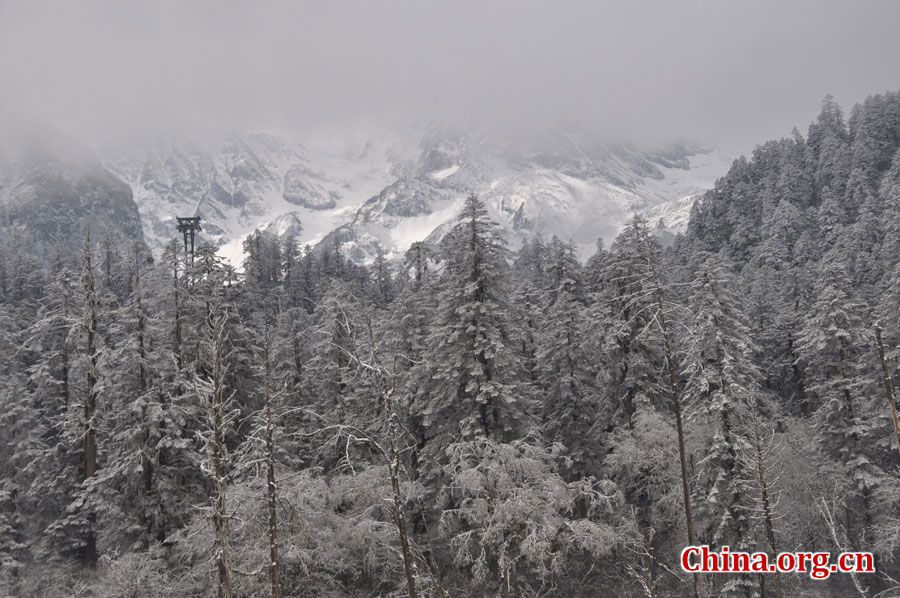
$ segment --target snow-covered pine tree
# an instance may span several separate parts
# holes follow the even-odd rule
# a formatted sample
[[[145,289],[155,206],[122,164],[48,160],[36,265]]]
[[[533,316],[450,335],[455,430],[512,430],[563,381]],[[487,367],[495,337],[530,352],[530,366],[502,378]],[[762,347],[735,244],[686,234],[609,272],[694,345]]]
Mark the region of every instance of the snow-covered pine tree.
[[[752,472],[744,471],[740,455],[750,450],[750,440],[747,435],[751,420],[751,405],[758,399],[760,374],[752,359],[756,353],[744,315],[735,280],[726,263],[716,254],[700,254],[688,302],[693,314],[684,343],[688,357],[683,371],[687,381],[684,391],[685,404],[689,411],[705,415],[710,421],[711,437],[703,444],[709,448],[697,464],[696,510],[699,534],[703,542],[717,547],[728,546],[734,550],[751,551],[754,547],[752,522],[748,515],[749,480],[753,479]],[[749,576],[732,576],[717,590],[721,596],[748,597],[752,594],[753,584]]]
[[[329,423],[342,425],[350,422],[354,386],[359,381],[354,378],[355,368],[351,368],[348,356],[353,350],[358,332],[356,320],[347,316],[347,311],[359,313],[361,300],[349,288],[348,284],[339,280],[332,280],[328,286],[315,313],[315,326],[308,331],[309,341],[312,351],[311,359],[306,366],[309,374],[311,403],[309,407]]]
[[[597,425],[600,431],[609,432],[619,426],[632,427],[635,413],[640,409],[664,406],[667,396],[659,374],[665,366],[659,327],[655,324],[657,276],[661,262],[660,247],[641,218],[636,217],[613,243],[605,260],[598,280],[599,288],[590,309],[589,324],[592,332],[602,344],[603,362],[600,384],[605,389]]]
[[[878,375],[877,356],[874,352],[874,338],[865,318],[869,308],[850,293],[850,279],[846,262],[845,248],[838,245],[827,254],[815,290],[816,299],[806,319],[797,345],[799,360],[809,380],[808,389],[815,403],[815,424],[822,452],[845,468],[853,487],[852,494],[843,498],[849,532],[857,532],[850,538],[856,548],[862,548],[862,531],[870,526],[873,514],[872,495],[883,482],[885,473],[880,466],[878,452],[885,449],[890,450],[892,438],[881,431],[890,430],[884,410],[876,407]]]
[[[63,508],[43,532],[46,554],[52,557],[64,557],[77,555],[84,568],[95,568],[98,560],[97,529],[98,513],[106,508],[99,500],[96,475],[99,467],[98,432],[103,414],[98,413],[98,400],[102,387],[98,369],[102,341],[98,329],[100,314],[97,282],[95,276],[94,248],[88,234],[83,241],[81,284],[76,287],[76,307],[73,311],[73,320],[79,309],[81,314],[71,328],[73,354],[77,352],[80,358],[73,360],[71,374],[76,383],[70,383],[68,387],[72,393],[69,407],[55,423],[59,431],[58,441],[51,444],[44,460],[40,460],[48,469],[35,471],[38,488],[57,487],[54,491],[62,494]],[[48,465],[61,455],[64,466]],[[73,454],[78,460],[77,465],[65,458]]]
[[[70,310],[74,310],[74,288],[76,276],[66,270],[61,272],[46,286],[41,300],[27,292],[22,295],[22,301],[0,294],[0,439],[0,594],[21,595],[19,575],[33,558],[29,539],[39,536],[46,524],[58,517],[67,503],[66,491],[76,487],[80,479],[76,458],[66,461],[53,449],[60,434],[56,426],[66,414],[70,395],[68,368],[70,364],[68,332],[72,324]],[[46,275],[42,269],[29,275],[12,274],[12,279],[35,280]],[[7,256],[0,245],[0,259]],[[66,474],[51,478],[64,469]]]
[[[396,295],[396,291],[392,274],[383,248],[379,245],[377,249],[376,255],[372,270],[373,278],[373,299],[376,306],[383,309],[389,305],[394,299]]]
[[[606,363],[605,378],[608,393],[601,403],[601,412],[591,434],[601,442],[611,432],[619,432],[618,444],[627,443],[637,430],[636,424],[653,420],[654,411],[672,414],[675,425],[681,472],[682,500],[689,544],[696,544],[691,503],[687,452],[683,422],[681,391],[677,376],[675,354],[667,314],[672,306],[665,298],[663,281],[660,274],[661,249],[642,219],[637,216],[613,244],[604,262],[605,267],[598,279],[600,289],[592,306],[592,325],[595,330],[606,328],[602,337]],[[699,574],[693,576],[695,598],[700,598],[702,589]],[[649,512],[651,505],[641,503],[638,507]],[[624,487],[627,494],[636,489]]]
[[[244,256],[244,276],[246,292],[253,296],[254,311],[264,311],[268,313],[273,313],[283,308],[285,290],[282,248],[281,240],[272,232],[256,230],[243,241]]]
[[[6,341],[13,341],[16,347],[8,351],[3,374],[0,378],[0,395],[4,408],[0,414],[0,444],[5,465],[0,475],[15,489],[20,489],[15,500],[16,507],[22,511],[28,524],[26,532],[33,537],[40,537],[47,526],[65,517],[65,510],[82,481],[82,465],[75,445],[78,432],[74,415],[77,408],[76,344],[78,313],[77,275],[63,268],[48,286],[40,309],[26,330],[14,330],[10,317],[0,320]],[[62,535],[55,538],[62,541],[36,547],[35,553],[54,558],[75,556],[80,545],[76,537],[73,545]]]
[[[152,261],[141,246],[134,245],[131,291],[108,326],[116,343],[105,354],[103,363],[108,379],[102,394],[107,413],[104,429],[109,438],[106,465],[102,474],[104,499],[113,506],[103,526],[116,532],[107,540],[122,546],[145,546],[162,541],[189,518],[190,508],[202,494],[204,484],[195,467],[198,456],[191,437],[198,431],[201,419],[200,406],[186,370],[179,366],[172,342],[173,311],[182,309],[174,296],[169,303],[171,265],[164,260],[153,268]]]
[[[539,234],[525,240],[520,248],[516,253],[512,268],[517,281],[529,281],[534,288],[544,289],[547,284],[547,269],[548,249],[543,239]]]
[[[438,446],[438,456],[454,437],[468,438],[483,437],[498,440],[510,437],[521,425],[521,417],[525,407],[518,401],[514,383],[521,364],[509,341],[510,312],[506,283],[507,258],[505,244],[496,229],[497,225],[489,219],[485,205],[476,195],[467,198],[454,228],[446,236],[443,243],[444,267],[431,345],[427,354],[432,382],[420,412],[430,441]]]
[[[569,449],[572,462],[570,471],[564,472],[578,477],[598,473],[600,447],[591,440],[589,432],[597,417],[599,396],[594,373],[597,365],[588,343],[590,334],[586,318],[585,296],[580,269],[573,246],[564,244],[554,236],[549,246],[548,277],[550,282],[548,304],[541,326],[536,359],[542,391],[541,420],[544,439],[548,443],[561,443]]]
[[[413,449],[410,453],[411,475],[417,475],[419,467],[419,452],[424,446],[426,436],[419,402],[427,402],[429,365],[425,360],[429,345],[432,341],[431,332],[436,306],[435,289],[428,268],[431,250],[418,241],[406,252],[403,270],[407,279],[398,291],[396,299],[389,307],[389,312],[381,319],[380,326],[385,350],[396,356],[393,373],[396,378],[397,391],[395,401],[406,420],[405,425],[415,440]]]

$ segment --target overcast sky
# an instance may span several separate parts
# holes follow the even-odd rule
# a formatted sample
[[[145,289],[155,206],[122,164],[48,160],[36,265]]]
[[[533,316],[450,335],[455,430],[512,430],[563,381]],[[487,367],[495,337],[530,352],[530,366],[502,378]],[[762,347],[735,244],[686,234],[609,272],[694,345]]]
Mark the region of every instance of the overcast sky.
[[[900,1],[834,1],[685,0],[681,1],[515,0],[383,0],[286,2],[0,1],[0,105],[30,111],[75,133],[90,134],[191,123],[217,127],[263,129],[301,135],[312,128],[412,118],[521,127],[560,120],[584,122],[612,136],[641,139],[680,135],[746,151],[768,138],[785,135],[796,124],[804,133],[823,96],[831,92],[846,109],[871,94],[900,88]]]

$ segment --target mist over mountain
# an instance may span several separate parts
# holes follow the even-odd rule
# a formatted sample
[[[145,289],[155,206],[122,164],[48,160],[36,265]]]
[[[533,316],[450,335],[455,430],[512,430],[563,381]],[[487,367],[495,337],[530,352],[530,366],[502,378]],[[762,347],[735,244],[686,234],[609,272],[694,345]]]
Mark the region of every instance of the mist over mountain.
[[[54,250],[70,251],[79,247],[88,233],[96,240],[105,239],[143,241],[142,223],[130,187],[106,170],[88,146],[52,127],[13,114],[0,114],[0,210],[0,225],[6,234],[20,234],[22,242],[41,255],[47,255]]]

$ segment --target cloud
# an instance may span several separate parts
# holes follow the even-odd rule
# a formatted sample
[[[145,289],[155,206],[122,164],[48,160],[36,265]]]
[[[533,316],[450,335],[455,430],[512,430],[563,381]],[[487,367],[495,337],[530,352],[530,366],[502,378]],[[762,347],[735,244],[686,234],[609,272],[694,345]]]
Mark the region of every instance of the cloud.
[[[333,123],[419,118],[525,128],[565,118],[616,136],[643,139],[682,135],[750,149],[752,144],[809,124],[823,95],[831,93],[846,106],[897,85],[896,62],[900,41],[892,29],[900,19],[900,2],[870,0],[862,4],[819,0],[737,2],[728,0],[627,2],[513,0],[436,2],[415,0],[271,2],[23,2],[0,0],[0,74],[6,102],[81,133],[129,132],[182,123],[231,128],[264,128],[298,133]]]

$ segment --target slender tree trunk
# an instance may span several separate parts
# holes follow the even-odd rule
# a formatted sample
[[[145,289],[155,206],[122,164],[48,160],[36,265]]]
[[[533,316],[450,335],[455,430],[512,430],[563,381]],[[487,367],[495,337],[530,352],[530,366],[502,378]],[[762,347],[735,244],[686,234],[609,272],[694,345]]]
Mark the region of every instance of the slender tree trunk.
[[[138,366],[138,389],[141,396],[146,395],[148,384],[148,374],[146,364],[146,321],[143,309],[142,300],[140,247],[134,246],[134,287],[133,291],[137,320]],[[151,455],[151,431],[148,416],[148,408],[145,402],[141,410],[143,444],[142,459],[143,489],[146,495],[151,495],[153,488],[154,463]],[[145,510],[144,519],[148,537],[152,537],[155,525],[154,516],[149,510]]]
[[[663,336],[665,360],[668,373],[670,391],[675,415],[682,480],[683,499],[689,546],[696,546],[695,532],[691,505],[689,475],[682,415],[680,393],[678,387],[671,343],[666,323],[662,289],[655,271],[653,273],[656,280],[656,296],[659,315],[659,323]],[[695,598],[702,598],[701,581],[699,573],[693,573]]]
[[[773,557],[779,555],[774,531],[773,514],[774,507],[771,503],[768,476],[758,415],[754,404],[753,418],[754,430],[753,436],[755,467],[755,471],[760,490],[766,541]],[[775,592],[776,598],[783,598],[782,582],[780,571],[775,571]],[[765,594],[764,575],[760,579],[760,584],[763,594]]]
[[[92,260],[92,253],[89,234],[84,242],[84,264],[83,287],[85,295],[85,307],[84,324],[86,336],[87,376],[87,395],[84,402],[83,415],[85,427],[83,479],[87,480],[95,475],[97,471],[96,411],[98,388],[96,335],[97,327],[97,300]],[[90,524],[82,551],[82,564],[88,568],[96,568],[97,562],[96,534],[93,528],[95,516],[91,512],[88,516]]]
[[[506,568],[502,576],[501,581],[501,598],[509,598],[511,590],[511,579],[512,575],[510,569]]]
[[[400,426],[399,417],[394,408],[392,395],[394,389],[390,389],[385,394],[385,405],[388,410],[390,443],[389,466],[394,506],[395,523],[399,534],[407,584],[408,598],[417,598],[417,590],[416,586],[417,570],[412,554],[407,531],[405,513],[399,479],[400,458],[398,446],[398,439]]]
[[[875,328],[876,336],[882,369],[883,381],[887,398],[891,412],[895,435],[898,446],[898,450],[900,450],[900,422],[898,422],[898,414],[894,394],[893,385],[886,359],[882,338],[882,331],[880,327],[876,325]]]
[[[138,377],[139,389],[142,393],[146,391],[147,385],[146,350],[145,342],[146,324],[142,303],[141,273],[140,254],[137,248],[135,251],[135,283],[133,292],[136,300],[137,322],[137,333],[139,360],[138,365]]]
[[[64,402],[64,406],[67,412],[70,401],[69,374],[69,351],[68,346],[69,324],[69,302],[70,298],[69,291],[69,280],[67,275],[64,275],[63,304],[63,320],[62,343],[62,391]]]
[[[275,453],[273,435],[272,402],[271,389],[271,377],[268,342],[265,350],[264,366],[265,374],[266,419],[266,449],[267,471],[267,494],[269,517],[270,563],[272,591],[272,598],[281,598],[281,593],[279,574],[279,565],[277,519],[277,489],[275,475]]]
[[[230,549],[228,539],[228,517],[226,505],[226,481],[225,472],[226,454],[224,429],[225,425],[225,415],[226,391],[224,386],[225,372],[225,315],[214,318],[209,311],[208,321],[210,329],[210,340],[213,352],[213,385],[209,403],[209,414],[211,429],[211,436],[208,446],[211,464],[215,480],[216,493],[213,515],[213,524],[215,540],[215,558],[218,575],[218,598],[232,598],[232,571],[230,561]]]
[[[394,381],[392,375],[389,383],[389,375],[380,363],[370,322],[368,328],[370,345],[372,352],[374,372],[381,386],[381,391],[388,420],[389,446],[388,456],[388,466],[394,506],[394,518],[400,540],[402,557],[404,561],[404,571],[407,583],[407,590],[408,598],[417,598],[417,569],[409,541],[403,499],[400,487],[400,452],[398,446],[401,426],[398,414],[396,410],[393,398],[394,390]]]
[[[173,269],[172,286],[174,305],[174,323],[173,346],[173,352],[176,358],[176,362],[179,369],[182,365],[182,349],[181,316],[179,302],[179,289],[178,260],[177,243],[173,243],[173,260],[172,265]]]

